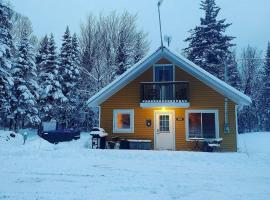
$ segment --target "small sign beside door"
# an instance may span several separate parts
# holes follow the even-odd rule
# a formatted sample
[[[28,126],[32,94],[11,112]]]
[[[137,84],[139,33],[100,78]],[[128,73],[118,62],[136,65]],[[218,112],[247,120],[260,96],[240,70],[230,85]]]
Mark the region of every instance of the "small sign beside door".
[[[176,117],[176,121],[184,121],[184,117]]]

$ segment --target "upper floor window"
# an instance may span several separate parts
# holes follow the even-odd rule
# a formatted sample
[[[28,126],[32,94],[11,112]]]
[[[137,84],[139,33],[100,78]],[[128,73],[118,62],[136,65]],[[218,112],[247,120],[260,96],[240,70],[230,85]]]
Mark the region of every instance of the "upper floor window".
[[[154,80],[155,82],[159,82],[174,81],[174,66],[170,64],[156,64],[158,65],[154,65]]]

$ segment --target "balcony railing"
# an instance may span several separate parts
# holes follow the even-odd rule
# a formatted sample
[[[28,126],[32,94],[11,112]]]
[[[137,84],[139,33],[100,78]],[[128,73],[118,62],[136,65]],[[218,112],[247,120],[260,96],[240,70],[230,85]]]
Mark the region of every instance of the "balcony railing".
[[[188,103],[189,101],[189,84],[188,82],[178,81],[174,81],[172,82],[142,82],[141,85],[141,103]]]

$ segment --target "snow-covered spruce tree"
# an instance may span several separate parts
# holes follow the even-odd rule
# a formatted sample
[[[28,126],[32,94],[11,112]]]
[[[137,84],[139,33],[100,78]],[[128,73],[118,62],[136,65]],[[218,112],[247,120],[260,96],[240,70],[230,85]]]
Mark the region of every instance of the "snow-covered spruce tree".
[[[72,62],[74,78],[74,84],[73,88],[69,91],[68,95],[70,107],[71,107],[71,111],[69,114],[70,121],[74,122],[73,123],[73,124],[78,123],[77,119],[82,111],[82,106],[84,106],[85,102],[81,102],[80,94],[79,89],[80,91],[80,85],[79,87],[81,76],[79,67],[80,63],[80,55],[78,39],[76,34],[74,32],[72,39]]]
[[[226,28],[227,28],[232,24],[225,23],[226,19],[219,20],[217,19],[220,9],[218,6],[216,6],[215,0],[202,0],[201,3],[201,9],[205,12],[205,16],[200,19],[200,25],[195,27],[194,29],[190,31],[191,35],[184,41],[189,43],[188,47],[184,49],[189,59],[207,71],[221,79],[224,79],[224,61],[230,52],[230,48],[234,45],[230,42],[235,38],[230,36],[225,35]]]
[[[65,104],[65,108],[62,110],[61,115],[61,124],[62,124],[66,127],[70,124],[72,112],[76,109],[75,103],[76,99],[76,87],[79,80],[79,75],[80,75],[79,71],[78,66],[76,63],[77,58],[75,58],[75,56],[74,52],[78,51],[72,48],[78,48],[74,46],[73,47],[72,38],[70,34],[69,28],[67,27],[63,37],[63,39],[59,60],[59,70],[61,74],[62,78],[61,83],[63,89],[63,93],[68,100]]]
[[[268,42],[268,44],[266,56],[266,60],[264,65],[263,74],[263,86],[261,95],[260,100],[260,109],[262,113],[262,129],[264,129],[266,131],[270,131],[270,42]]]
[[[19,128],[24,127],[25,124],[29,124],[33,126],[40,123],[40,119],[39,117],[37,101],[39,97],[38,91],[39,87],[37,81],[37,73],[36,66],[34,60],[34,55],[32,51],[32,47],[29,41],[27,34],[22,34],[21,40],[18,47],[18,55],[16,55],[16,59],[13,67],[12,68],[12,72],[14,79],[14,84],[12,90],[11,106],[12,106],[12,115],[14,119],[15,125],[15,129]]]
[[[9,101],[11,93],[10,92],[10,88],[12,87],[13,83],[12,75],[10,71],[11,70],[12,58],[13,60],[12,51],[13,45],[11,33],[12,26],[11,19],[13,12],[13,10],[2,0],[0,0],[0,117],[2,120],[5,119],[9,112],[10,108],[10,103]],[[1,123],[5,123],[6,122],[0,121]]]
[[[39,79],[40,89],[39,91],[40,95],[40,99],[39,104],[40,114],[42,121],[47,121],[53,119],[57,119],[58,115],[58,111],[62,109],[62,104],[68,99],[63,95],[62,88],[60,83],[61,77],[59,70],[57,58],[56,47],[53,34],[51,34],[49,39],[45,36],[40,45],[39,53],[36,60],[39,66]]]
[[[72,60],[73,64],[77,69],[79,66],[80,62],[79,55],[80,57],[79,44],[78,39],[76,34],[74,32],[72,39]]]
[[[44,38],[42,38],[41,42],[39,44],[38,51],[36,55],[36,65],[38,70],[42,68],[45,65],[47,65],[48,49],[48,42],[49,42],[47,34],[46,36],[45,34]]]
[[[235,88],[239,90],[243,89],[242,88],[241,85],[240,72],[239,74],[238,64],[236,60],[236,54],[237,53],[233,52],[229,54],[226,61],[227,69],[227,83],[234,87]]]

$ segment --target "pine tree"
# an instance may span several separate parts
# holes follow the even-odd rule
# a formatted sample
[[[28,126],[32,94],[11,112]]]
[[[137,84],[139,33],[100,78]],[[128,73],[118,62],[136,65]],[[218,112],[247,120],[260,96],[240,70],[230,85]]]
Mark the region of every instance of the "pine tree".
[[[226,30],[231,24],[225,23],[226,19],[218,20],[217,19],[220,9],[218,6],[216,6],[215,0],[202,0],[201,3],[201,9],[205,11],[205,17],[200,19],[200,25],[195,27],[191,32],[190,30],[191,36],[184,41],[189,42],[189,46],[186,48],[184,50],[187,55],[189,59],[207,71],[221,79],[224,79],[224,61],[230,52],[230,48],[235,45],[230,42],[235,38],[224,34]]]
[[[148,43],[146,41],[146,35],[145,33],[141,31],[136,34],[136,40],[134,50],[134,63],[136,63],[140,61],[145,55],[148,50]]]
[[[60,67],[59,69],[62,76],[61,84],[63,88],[63,93],[67,98],[68,99],[65,105],[65,109],[63,111],[61,115],[62,120],[61,118],[62,123],[66,126],[69,124],[70,116],[75,108],[74,105],[76,95],[74,95],[75,90],[77,92],[76,87],[79,80],[79,72],[78,65],[75,63],[79,60],[74,56],[77,56],[78,48],[76,36],[73,38],[73,42],[72,43],[72,38],[70,34],[69,28],[67,27],[63,37],[63,41],[60,54]]]
[[[43,39],[41,41],[39,45],[38,52],[36,56],[36,65],[38,70],[42,69],[43,67],[47,65],[48,47],[48,41],[49,43],[48,37],[46,34]]]
[[[240,75],[238,67],[238,64],[236,60],[236,56],[235,52],[232,52],[232,53],[228,55],[226,62],[227,70],[227,83],[234,87],[235,88],[239,90],[241,90],[241,82]]]
[[[12,115],[15,120],[15,129],[16,129],[22,126],[23,127],[25,123],[29,123],[32,125],[37,125],[40,121],[37,102],[39,95],[38,93],[39,87],[37,83],[37,79],[36,66],[34,60],[34,56],[32,51],[32,47],[29,41],[29,39],[26,33],[24,35],[22,32],[22,37],[20,43],[18,47],[18,54],[14,66],[12,67],[12,71],[14,79],[14,85],[12,89],[12,96],[11,100],[12,110]],[[18,127],[20,121],[22,125]]]
[[[77,77],[79,73],[78,69],[75,67],[74,66],[73,48],[72,43],[72,37],[70,36],[70,32],[68,27],[67,27],[63,37],[63,41],[60,54],[60,69],[62,76],[63,80],[62,80],[64,95],[67,95],[76,84],[77,78]]]
[[[40,109],[41,117],[43,121],[47,121],[53,119],[57,119],[58,111],[62,109],[62,104],[68,99],[63,95],[62,88],[60,83],[61,77],[59,70],[57,59],[56,47],[53,34],[52,33],[48,40],[47,36],[42,40],[39,51],[39,54],[37,58],[38,63],[40,63],[39,66],[40,74],[39,72],[40,95]]]
[[[79,50],[79,44],[78,39],[76,34],[74,32],[72,39],[72,58],[73,64],[77,69],[79,66],[80,61],[79,58],[80,53]]]
[[[13,45],[11,33],[12,26],[11,19],[13,12],[13,11],[6,3],[1,0],[0,3],[0,108],[1,118],[6,118],[7,113],[10,109],[10,101],[9,101],[11,93],[10,92],[10,88],[11,88],[13,84],[13,80],[12,75],[10,71],[13,57],[12,53]]]
[[[266,56],[266,60],[264,65],[263,76],[263,83],[264,83],[260,99],[260,107],[262,114],[262,122],[263,128],[264,130],[269,131],[270,129],[270,42],[268,42],[268,44]]]
[[[76,77],[75,81],[74,79],[75,85],[72,89],[68,94],[68,96],[70,103],[71,112],[69,114],[71,122],[72,120],[74,123],[80,114],[81,109],[82,111],[82,107],[85,102],[81,102],[79,90],[80,86],[79,85],[81,77],[79,66],[80,64],[79,53],[80,55],[79,49],[79,45],[77,37],[75,33],[74,32],[72,39],[72,63],[74,70],[73,72]]]

